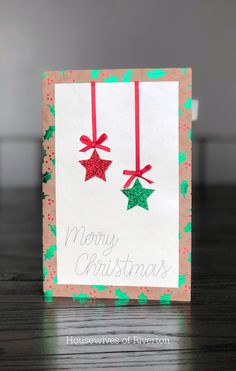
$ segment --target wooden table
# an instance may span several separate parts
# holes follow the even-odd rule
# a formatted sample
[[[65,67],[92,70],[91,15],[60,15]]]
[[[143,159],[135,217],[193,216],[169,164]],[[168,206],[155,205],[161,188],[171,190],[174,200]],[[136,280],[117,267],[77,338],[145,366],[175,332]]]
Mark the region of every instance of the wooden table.
[[[0,350],[0,370],[84,370],[88,369],[157,370],[231,370],[236,370],[236,268],[236,187],[213,187],[194,190],[193,225],[193,262],[192,303],[163,305],[155,302],[148,302],[145,306],[133,301],[118,307],[114,301],[102,301],[82,303],[59,297],[51,302],[45,301],[42,294],[41,267],[41,204],[39,190],[1,190],[0,233]],[[119,338],[119,344],[98,344],[66,345],[67,336],[73,336],[81,339],[109,337]],[[134,336],[145,338],[169,338],[169,344],[134,344]],[[129,344],[123,344],[121,340],[130,337]]]

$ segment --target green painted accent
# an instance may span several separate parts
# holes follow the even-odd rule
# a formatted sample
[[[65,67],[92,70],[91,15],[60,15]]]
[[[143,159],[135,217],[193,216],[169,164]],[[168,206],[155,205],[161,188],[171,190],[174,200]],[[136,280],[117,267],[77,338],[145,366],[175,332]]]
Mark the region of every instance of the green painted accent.
[[[46,251],[44,255],[44,259],[46,260],[50,260],[55,254],[56,250],[56,245],[51,245]]]
[[[53,283],[56,284],[57,284],[57,274],[53,279]]]
[[[46,302],[52,302],[53,300],[53,290],[46,290],[44,293],[44,297]]]
[[[133,72],[131,68],[129,71],[128,69],[122,77],[122,80],[120,81],[125,82],[130,82],[132,78]]]
[[[91,287],[98,290],[99,291],[103,291],[107,290],[107,287],[103,285],[92,285]]]
[[[183,239],[182,238],[180,231],[179,234],[179,240]]]
[[[155,190],[143,188],[138,178],[136,178],[135,182],[132,188],[128,189],[122,189],[121,191],[128,197],[129,201],[128,200],[127,210],[128,210],[136,206],[139,206],[147,210],[148,210],[148,206],[147,199],[154,191]]]
[[[111,77],[104,78],[104,82],[108,82],[106,83],[113,82],[119,82],[119,78],[115,76],[109,76]]]
[[[53,135],[55,131],[55,127],[54,125],[50,125],[48,129],[46,130],[44,135],[44,139],[49,141],[53,136]]]
[[[161,305],[162,304],[170,304],[171,300],[171,297],[172,293],[166,293],[162,295],[161,295],[159,299]]]
[[[192,89],[192,84],[189,84],[188,87],[190,89]]]
[[[183,75],[184,74],[185,75],[187,71],[187,68],[180,68],[180,69]]]
[[[53,295],[53,290],[47,290],[44,292],[44,296],[52,297]]]
[[[56,161],[56,160],[55,156],[52,160],[52,164],[55,165]]]
[[[183,197],[186,198],[186,196],[188,189],[188,185],[189,187],[187,180],[183,180],[180,185],[180,192]]]
[[[178,286],[179,287],[184,284],[186,283],[186,275],[179,275],[179,279]]]
[[[46,171],[43,175],[43,182],[46,183],[50,180],[51,180],[52,176],[52,171],[48,172]]]
[[[101,69],[96,69],[98,70],[91,70],[91,78],[98,78],[99,76],[100,71],[101,73]]]
[[[61,73],[62,77],[65,77],[65,70],[61,70]]]
[[[92,296],[88,295],[89,294],[79,293],[81,294],[76,295],[78,294],[72,294],[72,299],[77,300],[79,300],[80,303],[83,303],[87,301],[88,300],[92,299]]]
[[[116,297],[121,300],[128,300],[130,299],[128,295],[124,292],[119,289],[116,289],[115,292]]]
[[[53,235],[56,236],[56,226],[54,225],[48,224],[49,227]]]
[[[184,230],[186,233],[191,232],[192,228],[192,224],[193,223],[189,222],[185,225]]]
[[[41,79],[44,80],[47,76],[47,72],[41,72]]]
[[[191,264],[192,260],[192,252],[188,252],[188,262],[190,262]]]
[[[192,98],[188,98],[184,105],[185,108],[187,109],[191,109],[192,107]]]
[[[180,152],[179,155],[179,164],[184,163],[182,162],[186,161],[186,156],[188,151],[187,150],[184,152]]]
[[[146,304],[146,301],[147,303],[148,298],[144,293],[140,293],[140,295],[138,297],[139,303],[142,304]]]
[[[42,200],[47,199],[45,198],[49,196],[46,194],[45,195],[43,191],[42,195],[42,199],[44,199]]]
[[[188,130],[189,136],[188,134],[188,139],[192,140],[192,128]]]
[[[127,303],[128,305],[129,299],[119,299],[114,301],[116,302],[114,303],[116,307],[121,307],[126,305]]]
[[[44,265],[43,268],[43,279],[45,280],[46,277],[48,273],[47,267]]]
[[[48,105],[48,107],[50,111],[50,112],[55,118],[55,106],[53,105]]]
[[[147,77],[152,79],[156,79],[166,76],[164,75],[168,75],[166,74],[168,73],[163,70],[159,69],[154,69],[156,70],[149,70],[146,75],[147,75]]]
[[[180,117],[182,114],[180,107],[178,110],[178,116]]]

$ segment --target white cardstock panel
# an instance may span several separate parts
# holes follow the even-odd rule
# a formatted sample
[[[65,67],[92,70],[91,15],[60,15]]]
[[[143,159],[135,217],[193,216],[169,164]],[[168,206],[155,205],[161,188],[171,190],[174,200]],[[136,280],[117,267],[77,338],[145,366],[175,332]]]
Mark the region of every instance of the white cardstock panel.
[[[179,151],[178,106],[179,82],[144,82],[139,84],[140,94],[140,138],[141,168],[148,164],[152,164],[152,170],[143,175],[154,181],[151,185],[140,178],[143,187],[156,190],[148,199],[149,211],[137,206],[127,211],[128,198],[120,191],[129,177],[122,174],[124,169],[135,170],[135,122],[134,83],[96,83],[97,134],[107,133],[108,138],[103,144],[111,148],[111,153],[98,150],[101,159],[113,160],[106,173],[107,182],[95,177],[85,183],[85,169],[78,161],[90,158],[92,151],[78,152],[84,146],[79,139],[83,135],[92,136],[91,101],[91,83],[65,84],[55,84],[56,135],[56,213],[57,235],[57,264],[58,284],[133,286],[166,287],[178,287],[179,262],[178,258],[179,250],[179,174],[178,155]]]

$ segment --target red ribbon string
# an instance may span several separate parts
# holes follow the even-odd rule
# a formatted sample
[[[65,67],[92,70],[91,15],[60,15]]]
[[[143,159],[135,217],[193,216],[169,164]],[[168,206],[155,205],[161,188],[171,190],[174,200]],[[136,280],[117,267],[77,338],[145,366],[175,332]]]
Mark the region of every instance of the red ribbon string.
[[[83,148],[79,151],[81,152],[85,152],[90,149],[92,148],[96,148],[101,149],[105,151],[110,152],[110,148],[103,145],[101,145],[108,137],[105,133],[101,135],[96,141],[92,141],[88,136],[84,135],[81,136],[80,139],[81,142],[87,146]]]
[[[96,118],[96,95],[95,86],[95,82],[91,82],[91,99],[92,117],[92,128],[93,138],[93,142],[96,142],[97,140],[97,135]]]
[[[149,183],[150,184],[154,183],[151,180],[144,177],[143,176],[144,173],[150,170],[151,170],[152,166],[151,165],[147,165],[142,169],[137,171],[128,170],[124,170],[123,173],[125,175],[131,175],[131,176],[127,181],[124,186],[124,188],[128,188],[132,182],[136,177],[139,177],[143,179]]]
[[[91,82],[91,99],[92,119],[92,135],[93,139],[91,140],[88,136],[84,135],[81,136],[80,139],[81,142],[86,145],[85,147],[80,150],[80,152],[85,152],[90,149],[92,148],[96,148],[101,149],[105,151],[110,152],[110,148],[103,145],[101,145],[108,137],[105,133],[103,134],[97,139],[97,134],[96,113],[96,100],[95,81]]]
[[[154,182],[144,177],[143,178],[143,174],[150,170],[151,170],[152,166],[150,164],[146,165],[143,169],[140,169],[140,126],[139,105],[139,82],[136,81],[135,84],[135,157],[136,169],[134,170],[124,170],[123,173],[125,175],[131,175],[131,176],[126,183],[125,182],[124,188],[128,188],[134,179],[137,177],[144,179],[146,181],[150,184]]]

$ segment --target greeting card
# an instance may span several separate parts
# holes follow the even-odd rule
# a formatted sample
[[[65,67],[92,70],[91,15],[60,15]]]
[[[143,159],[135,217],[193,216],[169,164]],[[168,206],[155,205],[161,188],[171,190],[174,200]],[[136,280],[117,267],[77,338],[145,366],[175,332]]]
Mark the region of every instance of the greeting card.
[[[173,300],[189,301],[191,289],[191,104],[191,68],[172,68],[166,69],[92,70],[80,71],[50,71],[43,74],[43,127],[44,143],[43,178],[43,254],[44,292],[47,297],[58,296],[68,296],[81,301],[103,298],[113,298],[126,302],[130,299],[136,299],[143,303],[149,299],[167,303]]]

